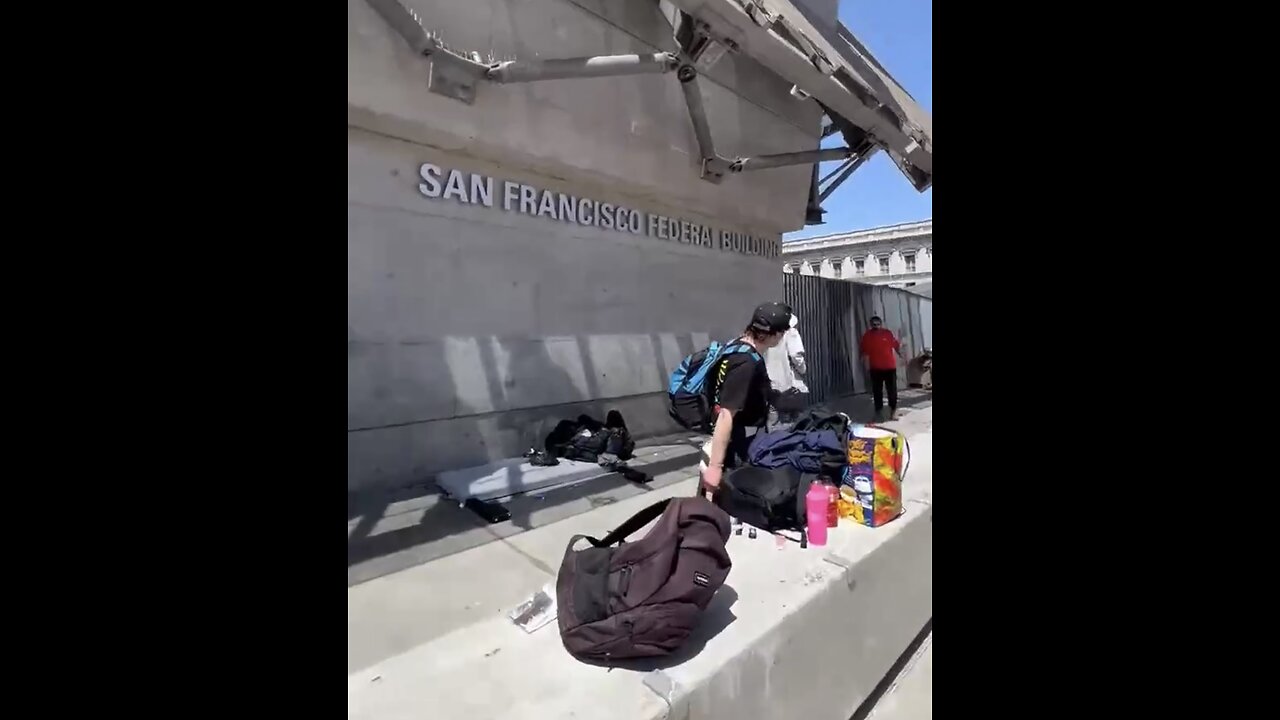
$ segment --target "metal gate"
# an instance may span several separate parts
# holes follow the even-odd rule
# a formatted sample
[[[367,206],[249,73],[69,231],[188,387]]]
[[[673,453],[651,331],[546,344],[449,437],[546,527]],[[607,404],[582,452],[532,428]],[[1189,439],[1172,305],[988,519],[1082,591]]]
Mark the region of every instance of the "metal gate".
[[[911,358],[932,345],[932,299],[893,288],[793,273],[783,273],[784,299],[799,318],[798,328],[805,346],[807,371],[804,379],[810,390],[812,403],[817,404],[838,396],[869,391],[869,382],[859,357],[858,341],[869,325],[870,316],[879,316],[899,340],[905,357]],[[906,374],[900,371],[899,385],[905,388]]]

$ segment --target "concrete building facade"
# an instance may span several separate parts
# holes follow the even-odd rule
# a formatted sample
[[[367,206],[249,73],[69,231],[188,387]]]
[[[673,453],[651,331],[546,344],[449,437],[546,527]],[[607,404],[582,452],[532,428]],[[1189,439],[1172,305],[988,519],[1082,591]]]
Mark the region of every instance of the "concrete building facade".
[[[909,289],[932,280],[932,219],[916,222],[906,223],[785,242],[782,251],[784,272],[858,281],[863,283]]]
[[[671,75],[556,80],[518,85],[482,85],[472,106],[426,91],[430,61],[416,56],[365,0],[349,0],[348,73],[348,490],[411,483],[438,471],[521,454],[561,418],[616,406],[641,435],[671,430],[664,406],[666,375],[687,352],[741,330],[756,303],[779,296],[778,256],[781,233],[803,226],[809,167],[796,166],[732,178],[717,186],[699,179],[695,143],[679,86]],[[580,56],[607,53],[650,53],[672,49],[672,31],[656,4],[618,0],[406,0],[450,45],[504,57]],[[730,56],[704,76],[705,105],[719,143],[741,154],[783,152],[817,146],[820,111],[790,95],[790,85],[745,57]],[[600,217],[608,204],[614,207],[611,228]],[[618,208],[624,208],[626,230],[618,230]]]
[[[781,297],[781,235],[804,226],[812,166],[794,165],[706,180],[686,94],[674,73],[510,83],[480,82],[461,100],[440,57],[422,50],[437,38],[453,52],[479,63],[534,63],[585,56],[677,54],[670,1],[612,0],[397,0],[433,39],[416,45],[384,0],[348,0],[348,491],[419,483],[439,471],[518,456],[541,440],[558,419],[619,409],[638,438],[675,430],[664,405],[667,376],[685,354],[741,331],[756,303]],[[819,145],[823,112],[816,102],[745,52],[729,52],[697,75],[706,117],[725,158],[813,150]],[[805,11],[835,22],[835,0],[811,1]],[[924,157],[918,141],[902,157]],[[688,7],[716,4],[673,0]]]

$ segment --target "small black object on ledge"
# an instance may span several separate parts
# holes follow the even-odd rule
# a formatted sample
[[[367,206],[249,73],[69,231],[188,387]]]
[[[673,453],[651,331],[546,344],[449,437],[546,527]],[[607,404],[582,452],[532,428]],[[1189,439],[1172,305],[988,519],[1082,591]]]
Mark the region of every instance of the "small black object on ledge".
[[[489,524],[494,524],[507,521],[511,518],[510,512],[505,506],[493,501],[483,501],[475,498],[471,498],[464,501],[464,506],[474,512]]]

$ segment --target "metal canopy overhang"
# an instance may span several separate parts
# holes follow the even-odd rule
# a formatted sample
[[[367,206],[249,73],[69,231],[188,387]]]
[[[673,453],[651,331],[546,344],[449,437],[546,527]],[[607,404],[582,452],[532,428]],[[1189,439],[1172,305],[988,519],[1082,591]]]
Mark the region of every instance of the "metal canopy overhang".
[[[932,153],[931,118],[881,66],[843,24],[836,32],[839,49],[813,26],[798,8],[787,0],[667,0],[707,25],[716,37],[729,40],[737,50],[749,56],[821,103],[825,109],[865,132],[873,143],[885,150],[919,192],[930,188],[932,181]]]

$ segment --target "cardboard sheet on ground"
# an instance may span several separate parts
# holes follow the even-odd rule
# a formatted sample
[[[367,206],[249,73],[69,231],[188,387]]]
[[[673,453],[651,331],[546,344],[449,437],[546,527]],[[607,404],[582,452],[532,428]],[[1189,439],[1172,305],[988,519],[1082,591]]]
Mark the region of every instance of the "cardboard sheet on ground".
[[[614,472],[595,463],[561,459],[556,466],[535,466],[522,459],[510,459],[479,466],[444,472],[438,476],[437,483],[449,496],[459,501],[475,498],[479,500],[497,500],[521,493],[565,487],[608,475]]]

